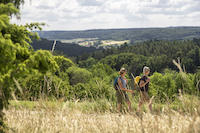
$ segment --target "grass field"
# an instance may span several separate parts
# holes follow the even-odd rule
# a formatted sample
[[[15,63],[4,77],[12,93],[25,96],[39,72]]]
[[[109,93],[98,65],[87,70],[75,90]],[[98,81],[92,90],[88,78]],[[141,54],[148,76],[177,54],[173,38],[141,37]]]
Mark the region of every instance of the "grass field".
[[[134,103],[134,111],[130,113],[125,112],[123,113],[117,113],[116,110],[115,105],[108,102],[104,100],[99,102],[61,102],[57,101],[53,102],[47,102],[43,101],[33,102],[24,101],[20,102],[12,101],[9,107],[5,112],[7,119],[7,123],[10,129],[10,132],[25,133],[97,133],[103,133],[101,132],[110,133],[128,133],[126,132],[135,133],[196,133],[200,133],[200,106],[199,101],[195,101],[187,98],[188,99],[183,101],[182,100],[183,104],[177,104],[178,107],[173,107],[173,105],[166,105],[154,104],[154,113],[150,113],[144,110],[141,114],[136,114],[135,112],[136,103]]]

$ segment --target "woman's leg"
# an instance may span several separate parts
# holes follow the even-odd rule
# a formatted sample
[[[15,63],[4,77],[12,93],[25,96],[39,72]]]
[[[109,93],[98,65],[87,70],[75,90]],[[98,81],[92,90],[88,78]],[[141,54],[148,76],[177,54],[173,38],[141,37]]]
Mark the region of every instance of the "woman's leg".
[[[129,112],[133,111],[132,110],[131,106],[131,102],[130,101],[127,93],[125,92],[123,92],[123,97],[126,102],[127,103]]]
[[[118,89],[116,92],[117,102],[117,108],[118,112],[121,112],[122,104],[122,102],[123,98],[121,93]]]
[[[132,110],[131,103],[130,101],[127,101],[129,112],[133,111]]]

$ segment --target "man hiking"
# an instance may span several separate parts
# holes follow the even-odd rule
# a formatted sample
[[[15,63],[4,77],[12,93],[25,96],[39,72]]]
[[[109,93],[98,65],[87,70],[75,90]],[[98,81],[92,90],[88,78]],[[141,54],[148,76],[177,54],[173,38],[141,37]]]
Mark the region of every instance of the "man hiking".
[[[149,86],[150,78],[148,76],[150,72],[150,68],[146,66],[143,68],[143,74],[144,74],[139,81],[138,86],[139,84],[140,92],[140,99],[138,107],[138,112],[139,112],[141,111],[141,107],[144,103],[148,103],[149,110],[152,112],[152,103],[150,99],[148,94]]]
[[[121,108],[123,101],[127,101],[125,102],[128,104],[128,108],[130,112],[131,110],[131,103],[128,96],[126,92],[134,93],[133,92],[133,90],[131,90],[127,89],[127,84],[128,82],[126,78],[125,77],[125,76],[127,72],[128,71],[124,68],[121,68],[119,72],[119,77],[117,79],[117,83],[115,88],[116,90],[117,103],[117,105],[118,103],[117,108],[120,113],[121,109]]]

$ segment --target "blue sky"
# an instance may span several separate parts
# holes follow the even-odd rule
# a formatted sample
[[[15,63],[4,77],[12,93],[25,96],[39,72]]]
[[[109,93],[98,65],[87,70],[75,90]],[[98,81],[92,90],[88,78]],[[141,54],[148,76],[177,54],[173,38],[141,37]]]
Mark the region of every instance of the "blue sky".
[[[12,22],[19,24],[23,24],[33,22],[44,22],[48,25],[44,27],[44,30],[78,30],[95,29],[118,28],[130,28],[157,27],[180,26],[200,26],[200,0],[30,0],[25,0],[25,4],[21,8],[21,20],[12,19]]]

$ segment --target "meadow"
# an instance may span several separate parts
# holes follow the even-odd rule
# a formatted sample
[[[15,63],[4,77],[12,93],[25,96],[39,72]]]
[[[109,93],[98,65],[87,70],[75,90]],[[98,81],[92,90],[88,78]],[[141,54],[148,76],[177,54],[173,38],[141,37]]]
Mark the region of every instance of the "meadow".
[[[117,112],[115,104],[106,100],[90,101],[64,101],[60,100],[54,101],[49,101],[41,100],[36,102],[26,101],[10,101],[10,104],[8,110],[4,111],[7,119],[6,122],[9,126],[9,132],[24,133],[66,133],[64,132],[73,133],[84,133],[82,132],[92,133],[96,132],[99,133],[103,132],[108,133],[116,133],[120,132],[125,133],[153,133],[157,132],[162,133],[200,133],[200,101],[198,97],[185,95],[180,97],[178,101],[171,103],[166,104],[162,104],[154,103],[152,113],[148,112],[145,105],[142,112],[136,114],[137,103],[137,99],[132,99],[133,107],[133,111],[128,113],[125,106],[123,112],[119,113]]]

